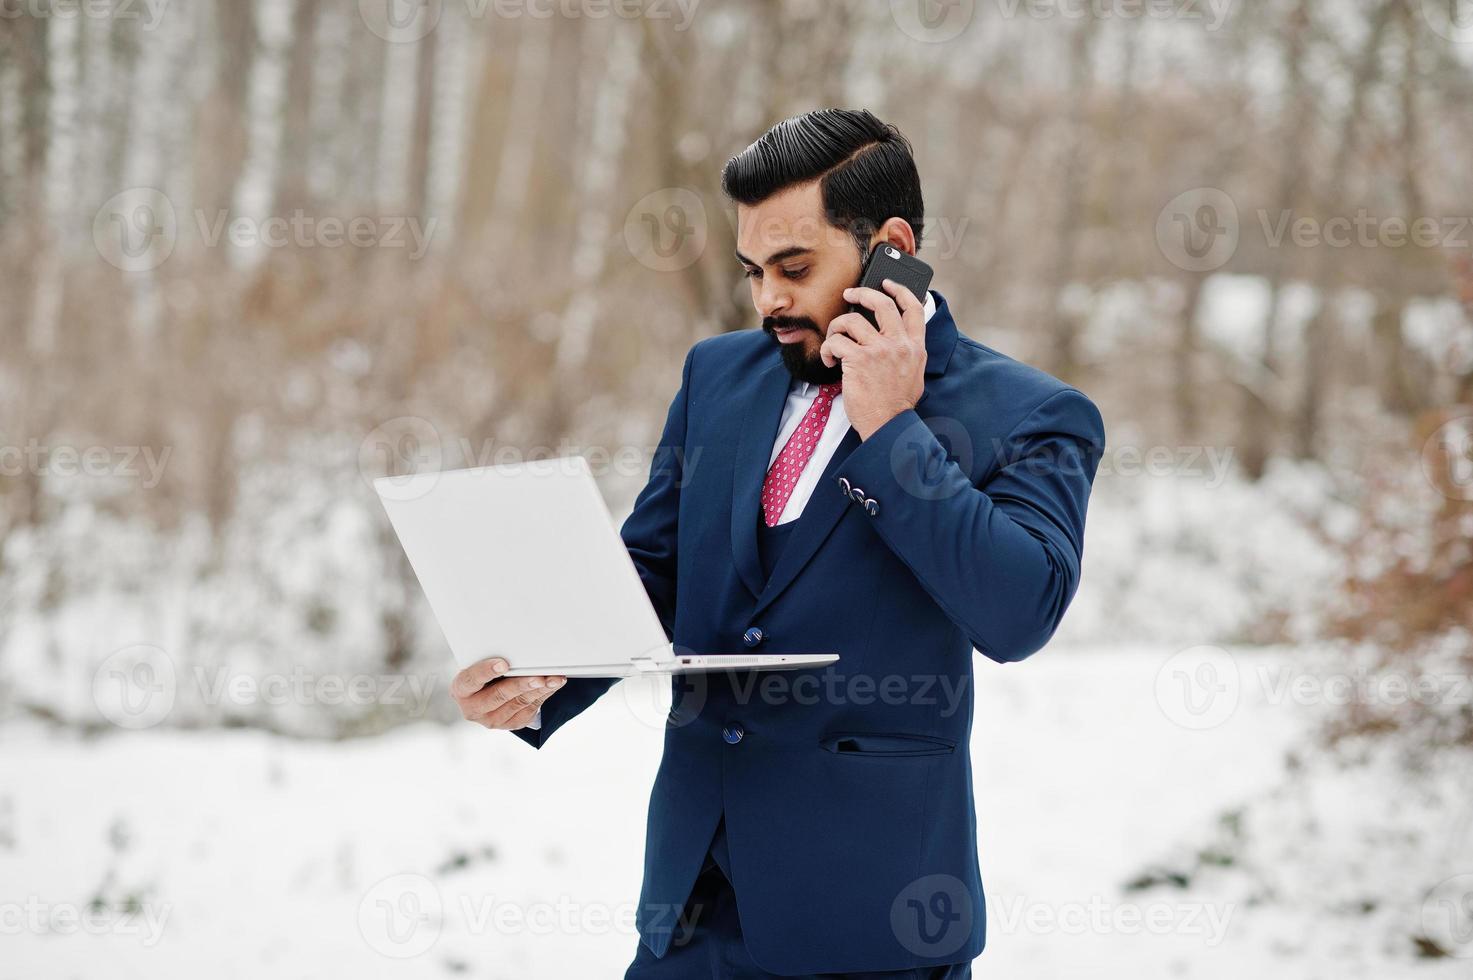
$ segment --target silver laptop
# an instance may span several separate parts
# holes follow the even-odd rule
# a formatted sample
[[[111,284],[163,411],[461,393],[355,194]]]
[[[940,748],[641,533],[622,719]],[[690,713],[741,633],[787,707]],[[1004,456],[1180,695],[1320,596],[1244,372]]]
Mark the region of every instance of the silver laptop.
[[[792,669],[836,662],[838,654],[696,655],[677,653],[670,643],[583,456],[376,479],[373,483],[456,659],[462,667],[490,657],[503,657],[511,666],[507,676],[536,675],[623,677],[646,673],[676,673],[740,669]]]

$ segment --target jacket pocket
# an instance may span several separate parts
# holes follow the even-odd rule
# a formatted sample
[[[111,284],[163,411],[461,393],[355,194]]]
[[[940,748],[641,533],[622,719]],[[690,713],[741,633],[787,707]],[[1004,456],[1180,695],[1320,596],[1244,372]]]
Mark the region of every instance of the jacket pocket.
[[[938,736],[907,733],[837,732],[821,736],[819,743],[822,748],[839,755],[896,757],[951,754],[955,748],[954,741]]]

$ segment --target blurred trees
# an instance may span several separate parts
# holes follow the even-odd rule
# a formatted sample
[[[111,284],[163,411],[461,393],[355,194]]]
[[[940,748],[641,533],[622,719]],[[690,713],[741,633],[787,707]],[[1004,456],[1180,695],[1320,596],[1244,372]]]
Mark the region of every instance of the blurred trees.
[[[978,7],[968,28],[942,44],[920,40],[883,6],[789,1],[699,4],[687,26],[678,7],[652,7],[650,16],[496,16],[496,6],[449,2],[389,17],[317,0],[243,0],[81,17],[56,0],[38,0],[0,23],[0,200],[10,293],[8,335],[44,358],[65,332],[89,333],[100,309],[127,320],[139,339],[233,326],[247,297],[283,266],[262,248],[200,241],[216,217],[412,218],[434,226],[430,255],[409,263],[358,255],[349,265],[293,245],[287,265],[358,277],[399,277],[444,296],[464,288],[476,301],[468,331],[504,338],[520,332],[562,373],[623,399],[645,399],[646,382],[581,376],[660,349],[666,387],[680,348],[700,335],[755,323],[729,253],[734,217],[717,191],[720,163],[780,117],[822,104],[865,104],[900,125],[917,146],[933,222],[927,251],[965,330],[1093,389],[1158,440],[1236,441],[1251,473],[1276,451],[1322,458],[1343,419],[1336,400],[1366,390],[1389,412],[1409,417],[1439,390],[1433,377],[1455,366],[1406,337],[1417,302],[1457,292],[1451,264],[1473,234],[1454,225],[1465,209],[1471,50],[1410,0],[1320,3],[1283,0],[1236,9],[1219,25],[1203,10],[1160,19],[1071,15],[1051,6]],[[161,190],[179,219],[174,255],[154,269],[120,273],[100,263],[89,225],[112,196],[135,186]],[[1219,188],[1234,201],[1238,249],[1211,267],[1177,268],[1156,221],[1176,193]],[[706,248],[677,268],[641,259],[622,228],[638,200],[672,187],[696,193]],[[1441,239],[1432,247],[1298,245],[1272,234],[1286,215],[1321,225],[1367,212],[1379,221],[1436,219]],[[1212,329],[1208,286],[1220,276],[1253,276],[1267,291],[1248,339]],[[1100,297],[1123,281],[1144,286],[1138,329],[1100,324]],[[387,325],[365,310],[345,319],[376,352],[417,346],[383,337]],[[549,391],[531,408],[545,432],[568,431],[574,412]],[[1313,312],[1291,318],[1285,291],[1307,284]],[[271,326],[289,337],[314,331],[286,319]]]
[[[1074,16],[1089,5],[977,4],[958,33],[903,18],[903,4],[772,0],[651,5],[636,19],[587,2],[556,16],[502,16],[494,4],[221,0],[169,5],[116,4],[97,17],[59,0],[28,0],[0,21],[0,443],[173,447],[173,464],[157,489],[97,481],[107,511],[166,530],[200,514],[223,548],[309,482],[368,494],[357,472],[360,440],[390,418],[426,419],[442,439],[440,465],[484,463],[485,447],[642,446],[656,437],[686,349],[699,337],[758,324],[733,255],[735,216],[719,193],[720,166],[778,119],[816,106],[861,105],[899,126],[914,143],[929,205],[923,252],[964,333],[1085,387],[1103,406],[1115,446],[1229,445],[1253,478],[1280,455],[1344,466],[1371,427],[1410,435],[1425,413],[1473,399],[1473,227],[1469,226],[1473,38],[1421,0],[1269,0],[1229,5],[1220,24],[1209,4],[1183,5],[1170,16]],[[69,488],[25,468],[0,475],[0,531],[46,524],[74,504]],[[251,477],[270,465],[299,474],[264,497]],[[366,244],[328,244],[330,226],[367,228]],[[404,622],[386,625],[384,647],[402,658]],[[1417,221],[1431,222],[1431,241],[1406,242]],[[286,240],[261,244],[273,221]]]

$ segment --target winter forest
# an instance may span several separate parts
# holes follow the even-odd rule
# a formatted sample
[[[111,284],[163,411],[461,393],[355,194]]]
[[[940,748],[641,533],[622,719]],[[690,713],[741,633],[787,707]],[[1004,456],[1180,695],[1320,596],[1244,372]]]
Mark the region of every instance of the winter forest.
[[[965,335],[1080,387],[1102,408],[1110,440],[1091,498],[1080,591],[1050,647],[1015,667],[978,660],[973,755],[989,942],[976,971],[1011,977],[1465,978],[1473,957],[1473,2],[1441,0],[0,0],[0,976],[339,976],[614,977],[632,956],[646,803],[661,748],[661,690],[625,680],[542,751],[463,722],[446,692],[455,664],[370,482],[375,477],[566,455],[587,456],[616,522],[633,506],[692,343],[760,325],[734,252],[737,213],[720,191],[721,165],[778,120],[819,106],[866,107],[912,141],[927,201],[921,256]]]

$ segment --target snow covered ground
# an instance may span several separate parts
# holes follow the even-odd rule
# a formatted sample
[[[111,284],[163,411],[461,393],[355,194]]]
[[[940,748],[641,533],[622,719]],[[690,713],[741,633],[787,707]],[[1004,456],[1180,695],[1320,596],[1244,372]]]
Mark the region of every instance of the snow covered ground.
[[[391,977],[618,978],[632,955],[646,804],[661,741],[638,692],[615,689],[538,753],[507,734],[424,722],[371,738],[336,742],[295,739],[249,730],[145,730],[91,738],[24,720],[0,726],[0,977]],[[1305,747],[1321,711],[1312,698],[1285,697],[1284,673],[1296,674],[1303,655],[1274,649],[1181,650],[1051,647],[1021,666],[981,661],[973,749],[990,944],[976,965],[983,976],[1061,978],[1467,978],[1473,970],[1473,941],[1440,960],[1415,960],[1410,932],[1442,914],[1444,894],[1425,889],[1473,868],[1466,775],[1427,773],[1424,795],[1408,792],[1395,768],[1285,770],[1286,752]],[[1227,823],[1243,832],[1236,866],[1194,876],[1185,888],[1126,886],[1214,839]],[[1204,662],[1232,681],[1206,712],[1177,688],[1201,680]],[[1397,828],[1425,828],[1426,840],[1354,835],[1392,804]],[[1370,912],[1339,900],[1358,886],[1379,900]],[[1265,874],[1294,887],[1262,889]]]

